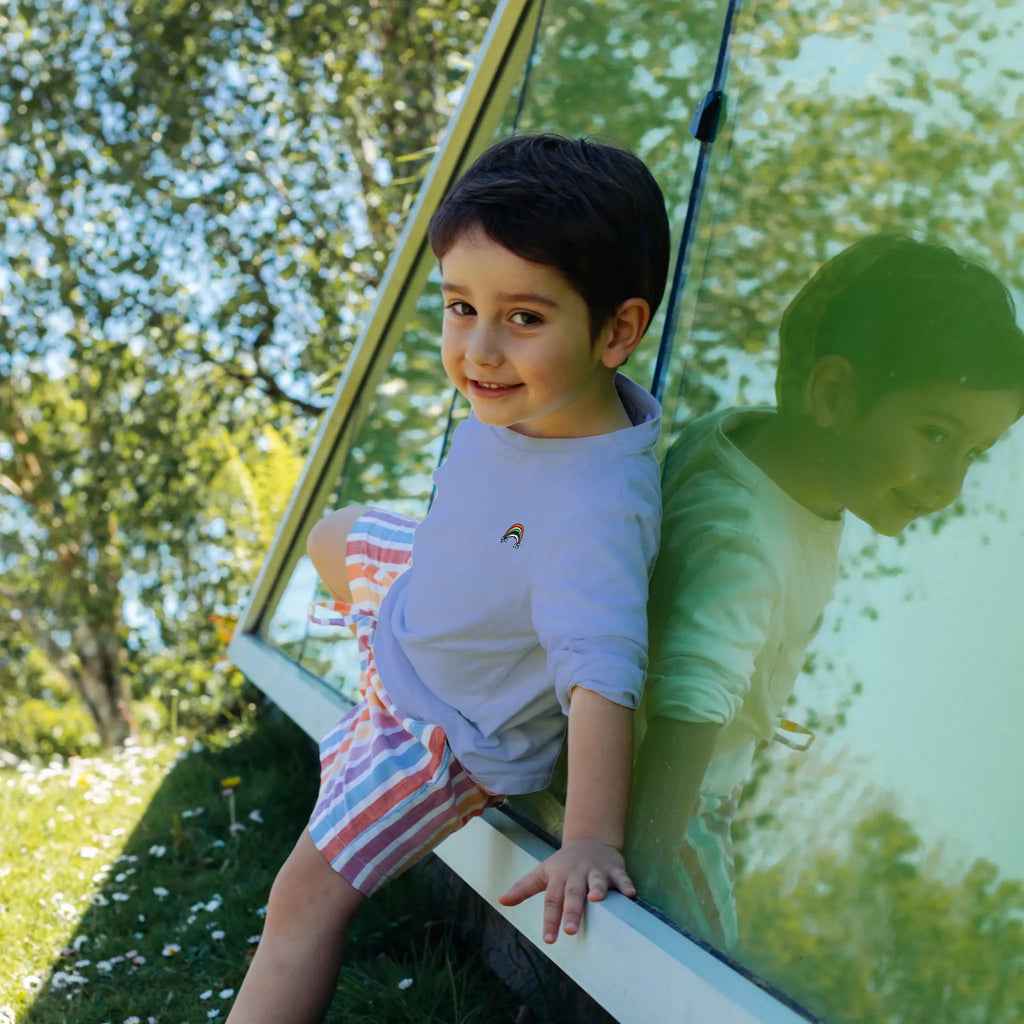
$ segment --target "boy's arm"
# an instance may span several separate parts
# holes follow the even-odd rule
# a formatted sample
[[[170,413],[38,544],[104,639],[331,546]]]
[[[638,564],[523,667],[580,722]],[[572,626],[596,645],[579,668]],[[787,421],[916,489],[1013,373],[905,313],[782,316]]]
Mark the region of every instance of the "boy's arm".
[[[649,721],[635,765],[625,846],[630,865],[645,898],[654,900],[660,909],[678,918],[684,909],[671,904],[679,889],[680,859],[686,828],[697,807],[701,784],[710,761],[721,726],[710,722],[692,722],[656,717]]]
[[[539,892],[545,892],[543,926],[544,942],[555,942],[560,922],[568,935],[577,933],[586,900],[598,901],[604,898],[610,884],[631,898],[636,890],[625,869],[622,848],[630,784],[632,753],[632,711],[578,685],[571,693],[568,728],[568,782],[565,819],[561,848],[508,890],[499,900],[503,905],[512,906]]]

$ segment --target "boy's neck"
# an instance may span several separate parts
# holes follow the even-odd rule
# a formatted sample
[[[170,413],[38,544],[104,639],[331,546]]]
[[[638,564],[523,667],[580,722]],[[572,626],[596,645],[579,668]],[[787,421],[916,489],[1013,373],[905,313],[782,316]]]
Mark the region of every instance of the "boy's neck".
[[[538,431],[536,422],[529,420],[511,427],[515,432],[532,437],[565,438],[578,438],[601,435],[632,427],[632,421],[615,384],[617,371],[611,368],[606,375],[596,379],[588,398],[576,407],[571,422],[562,424],[563,429],[556,428],[554,432],[547,432],[551,425],[550,420],[543,423],[544,430]]]
[[[831,520],[839,518],[843,509],[832,496],[828,484],[827,464],[829,456],[820,442],[819,432],[806,418],[775,413],[747,421],[729,434],[731,442],[778,486],[797,502],[821,518]]]
[[[609,408],[605,433],[610,433],[621,429],[625,429],[634,426],[615,385],[613,373],[611,385],[615,402]]]

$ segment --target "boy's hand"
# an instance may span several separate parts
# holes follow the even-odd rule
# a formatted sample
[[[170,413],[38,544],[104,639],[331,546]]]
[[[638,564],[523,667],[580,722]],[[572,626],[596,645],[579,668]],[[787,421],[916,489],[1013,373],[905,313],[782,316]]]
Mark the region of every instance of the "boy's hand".
[[[502,905],[513,906],[538,893],[544,892],[543,939],[547,944],[556,941],[560,922],[566,934],[574,934],[578,931],[584,908],[585,901],[596,902],[604,899],[610,884],[631,899],[636,895],[636,890],[626,871],[623,856],[616,847],[589,839],[578,839],[565,842],[560,849],[512,886],[499,900]]]

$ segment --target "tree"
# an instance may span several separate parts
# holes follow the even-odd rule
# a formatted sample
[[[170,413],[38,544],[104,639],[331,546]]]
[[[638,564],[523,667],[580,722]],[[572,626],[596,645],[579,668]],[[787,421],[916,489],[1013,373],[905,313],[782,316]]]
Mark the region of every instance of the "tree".
[[[0,15],[0,103],[5,161],[0,173],[6,227],[0,276],[0,569],[0,642],[30,643],[84,698],[107,744],[127,736],[125,672],[147,644],[204,662],[217,643],[208,615],[233,609],[254,571],[265,530],[247,538],[246,515],[227,522],[212,500],[231,460],[257,461],[269,428],[300,452],[352,345],[492,6],[435,0],[412,3],[124,3],[108,0],[97,4],[19,3]],[[24,680],[23,663],[8,661],[2,670],[9,686]]]
[[[907,821],[883,805],[856,821],[837,846],[815,844],[794,881],[785,862],[749,873],[737,889],[743,936],[740,958],[828,1021],[915,1024],[1008,1024],[1024,1016],[1024,886],[1018,881],[1000,879],[996,866],[980,859],[956,878],[922,854],[922,841]]]

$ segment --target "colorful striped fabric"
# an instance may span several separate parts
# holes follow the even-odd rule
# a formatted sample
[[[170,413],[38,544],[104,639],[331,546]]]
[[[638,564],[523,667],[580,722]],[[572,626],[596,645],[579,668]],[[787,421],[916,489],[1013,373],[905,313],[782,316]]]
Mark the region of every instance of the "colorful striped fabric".
[[[738,927],[734,885],[734,863],[731,826],[742,790],[742,786],[723,796],[701,794],[698,809],[688,823],[680,850],[683,870],[677,878],[688,912],[685,923],[723,950],[732,948],[738,940]]]
[[[395,514],[374,510],[360,517],[350,531],[346,559],[353,603],[319,603],[310,607],[310,619],[319,624],[354,628],[359,645],[363,699],[320,741],[321,789],[308,827],[315,844],[335,869],[360,892],[369,895],[387,880],[396,876],[474,816],[501,800],[477,786],[454,757],[441,727],[406,717],[392,704],[377,671],[371,648],[380,604],[392,582],[410,565],[415,521]]]

